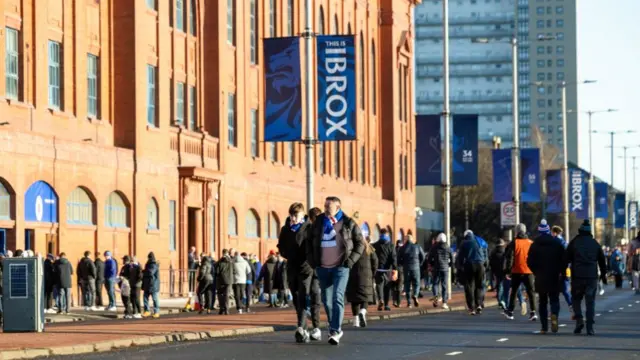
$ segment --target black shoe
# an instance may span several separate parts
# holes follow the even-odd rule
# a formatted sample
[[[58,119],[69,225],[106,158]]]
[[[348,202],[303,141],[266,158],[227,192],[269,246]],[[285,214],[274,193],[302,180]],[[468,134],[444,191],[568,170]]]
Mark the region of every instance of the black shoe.
[[[384,307],[383,303],[379,303],[378,306],[377,310],[380,311],[382,311]]]
[[[391,311],[391,308],[389,306],[385,306],[384,309],[386,311]]]
[[[476,310],[476,314],[481,315],[481,314],[483,310],[484,309],[480,306],[478,306]]]
[[[576,325],[575,329],[574,330],[574,334],[581,334],[583,329],[584,329],[584,322],[581,320],[579,320]]]
[[[588,328],[587,331],[587,335],[590,336],[595,336],[596,334],[594,329],[592,328]]]
[[[419,303],[418,298],[414,296],[413,299],[413,303],[415,307],[419,307]]]

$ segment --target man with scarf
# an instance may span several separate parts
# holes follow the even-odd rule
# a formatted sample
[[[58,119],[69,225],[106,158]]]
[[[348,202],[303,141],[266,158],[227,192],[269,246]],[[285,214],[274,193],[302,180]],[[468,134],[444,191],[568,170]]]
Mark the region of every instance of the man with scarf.
[[[397,256],[395,248],[386,229],[381,229],[379,240],[374,244],[375,254],[378,258],[378,268],[375,274],[375,279],[378,302],[378,311],[386,310],[387,311],[391,311],[389,304],[390,292],[393,285],[393,280],[397,275]]]
[[[321,214],[313,224],[310,254],[309,260],[311,267],[316,269],[317,274],[320,284],[322,301],[325,307],[329,324],[329,344],[338,345],[343,335],[341,327],[344,316],[344,297],[351,267],[357,262],[364,251],[365,243],[360,228],[354,220],[343,213],[340,199],[336,197],[328,197],[325,201],[325,213]]]

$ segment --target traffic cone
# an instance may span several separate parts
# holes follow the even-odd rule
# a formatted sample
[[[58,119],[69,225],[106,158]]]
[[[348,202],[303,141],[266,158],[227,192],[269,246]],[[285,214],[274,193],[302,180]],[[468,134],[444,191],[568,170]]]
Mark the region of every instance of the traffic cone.
[[[189,312],[192,311],[192,307],[191,302],[192,302],[192,298],[193,297],[189,296],[187,302],[184,307],[183,311],[185,312]]]

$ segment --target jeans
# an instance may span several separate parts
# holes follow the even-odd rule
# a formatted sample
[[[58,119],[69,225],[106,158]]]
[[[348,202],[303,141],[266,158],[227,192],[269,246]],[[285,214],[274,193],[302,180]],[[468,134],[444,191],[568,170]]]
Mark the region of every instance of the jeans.
[[[536,306],[535,295],[533,290],[534,286],[534,279],[533,274],[512,274],[510,300],[508,306],[508,311],[513,312],[515,305],[516,292],[517,292],[523,283],[529,300],[530,312],[533,313],[536,311]]]
[[[634,271],[633,270],[632,275],[633,288],[635,288],[635,292],[636,294],[640,294],[640,271]]]
[[[324,268],[318,267],[317,274],[321,291],[321,297],[324,305],[328,320],[330,333],[340,332],[344,316],[345,293],[349,277],[350,269],[345,267]]]
[[[145,313],[150,311],[149,304],[149,296],[151,296],[153,301],[154,308],[153,309],[153,313],[155,314],[159,314],[159,307],[158,292],[155,292],[151,293],[147,291],[144,291],[143,298],[143,304]]]
[[[95,285],[95,306],[99,307],[103,307],[104,306],[103,301],[103,291],[102,289],[104,285],[104,281],[102,281],[96,280]]]
[[[570,291],[570,282],[569,278],[564,280],[559,280],[561,281],[562,293],[568,306],[571,307],[572,305],[572,299]]]
[[[61,311],[60,291],[60,286],[56,285],[55,284],[53,291],[53,295],[55,299],[55,305],[59,312],[60,311]]]
[[[105,287],[108,293],[109,304],[108,307],[109,308],[115,307],[115,279],[107,279],[105,282]]]
[[[583,321],[583,315],[581,305],[583,298],[585,299],[586,310],[587,328],[588,330],[593,326],[595,310],[595,298],[598,285],[598,279],[586,279],[574,278],[571,285],[572,289],[573,305],[574,313],[577,321]]]
[[[506,308],[509,306],[509,300],[511,288],[511,280],[505,278],[500,279],[502,280],[498,282],[498,299],[500,302],[504,302]],[[517,289],[517,299],[521,305],[524,301],[522,293],[522,286]],[[515,309],[515,303],[514,306]]]
[[[448,300],[447,281],[449,270],[437,270],[433,272],[433,293],[434,297],[439,297],[439,293],[441,289],[441,296],[443,300],[443,303],[447,303]]]
[[[234,284],[233,286],[236,309],[239,310],[242,308],[243,302],[243,297],[245,293],[246,285],[247,284]]]
[[[465,279],[464,286],[466,303],[469,310],[473,310],[481,306],[482,302],[483,287],[483,283],[485,272],[484,265],[480,263],[465,264]]]
[[[124,314],[127,315],[132,315],[131,309],[131,305],[130,296],[121,295],[121,299],[124,307]]]
[[[250,308],[253,297],[253,285],[252,283],[248,283],[246,284],[245,293],[245,299],[244,306],[245,304],[247,311]]]
[[[418,297],[420,290],[420,270],[416,269],[405,270],[404,283],[404,291],[406,295],[407,302],[409,303],[412,297]],[[411,287],[413,287],[413,291],[411,291]]]
[[[393,282],[388,281],[387,274],[386,272],[376,272],[375,277],[376,290],[378,302],[384,304],[384,306],[388,306],[390,297],[390,293],[392,289]]]
[[[134,315],[137,314],[141,314],[142,310],[140,304],[140,296],[141,288],[139,287],[131,287],[130,292],[130,300],[132,308],[132,312]]]
[[[58,296],[59,304],[58,313],[65,312],[63,313],[68,313],[69,311],[70,295],[71,289],[69,288],[59,288]]]
[[[539,305],[540,319],[542,330],[548,331],[548,308],[550,304],[551,310],[551,314],[557,317],[559,314],[560,309],[559,294],[558,292],[551,292],[547,293],[541,292],[543,293],[539,293]]]
[[[81,280],[81,284],[83,296],[83,305],[86,307],[90,307],[94,306],[94,299],[96,290],[95,287],[95,280],[91,279],[87,279],[89,280]]]
[[[297,272],[290,271],[288,274],[289,289],[291,290],[293,298],[293,302],[296,309],[297,321],[297,326],[306,329],[307,325],[306,316],[307,307],[310,310],[312,323],[313,328],[319,328],[320,324],[320,310],[321,302],[320,287],[318,279],[314,274],[301,274]],[[309,304],[307,304],[307,299],[309,299]]]

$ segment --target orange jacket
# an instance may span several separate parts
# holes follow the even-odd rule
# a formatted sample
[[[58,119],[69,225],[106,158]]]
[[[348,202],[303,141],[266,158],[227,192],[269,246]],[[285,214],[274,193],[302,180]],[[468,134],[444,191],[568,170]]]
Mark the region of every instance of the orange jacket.
[[[509,269],[511,274],[532,274],[532,272],[529,268],[527,264],[528,253],[533,241],[527,238],[517,238],[509,244],[506,250],[507,265],[506,267],[508,271]]]

